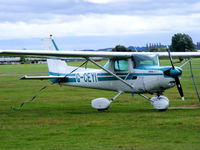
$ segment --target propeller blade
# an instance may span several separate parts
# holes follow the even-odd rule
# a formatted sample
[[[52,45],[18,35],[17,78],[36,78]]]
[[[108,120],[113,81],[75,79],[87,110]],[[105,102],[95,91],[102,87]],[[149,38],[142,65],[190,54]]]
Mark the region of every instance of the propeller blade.
[[[182,100],[184,100],[184,96],[182,86],[179,79],[178,74],[173,76],[172,76],[175,80],[177,87],[178,90]],[[174,66],[172,57],[169,49],[167,49],[167,50],[169,57],[172,68],[172,70],[175,70],[175,66]]]
[[[167,49],[167,50],[169,57],[172,68],[173,69],[175,69],[172,58],[171,54],[169,49]]]
[[[182,100],[184,100],[184,96],[182,86],[178,77],[176,77],[174,78],[176,83],[177,87],[178,90]]]

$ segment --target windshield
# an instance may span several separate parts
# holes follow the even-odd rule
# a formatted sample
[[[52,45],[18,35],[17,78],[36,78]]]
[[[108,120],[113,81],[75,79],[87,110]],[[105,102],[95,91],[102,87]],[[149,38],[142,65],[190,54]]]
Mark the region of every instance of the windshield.
[[[133,58],[134,64],[134,68],[144,68],[148,66],[159,66],[159,62],[158,55],[149,54],[151,55],[137,54],[139,55],[134,55]]]

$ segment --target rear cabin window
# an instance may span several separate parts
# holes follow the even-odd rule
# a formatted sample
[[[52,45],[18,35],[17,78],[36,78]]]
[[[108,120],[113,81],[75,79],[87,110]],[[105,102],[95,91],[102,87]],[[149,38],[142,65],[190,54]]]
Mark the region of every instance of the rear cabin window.
[[[128,60],[115,60],[114,63],[114,70],[117,71],[128,71]]]

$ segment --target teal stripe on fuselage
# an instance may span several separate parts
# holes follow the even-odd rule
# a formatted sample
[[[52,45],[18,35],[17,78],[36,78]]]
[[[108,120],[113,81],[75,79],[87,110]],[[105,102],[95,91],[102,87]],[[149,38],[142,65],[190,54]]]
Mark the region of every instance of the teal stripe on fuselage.
[[[98,73],[99,76],[111,75],[112,74],[106,73]],[[116,75],[127,75],[129,73],[116,73]]]
[[[161,76],[164,74],[160,73],[117,73],[117,75],[123,79],[127,78],[125,79],[128,80],[133,80],[131,79],[135,76]],[[97,73],[97,77],[98,81],[111,81],[118,80],[117,78],[108,73]],[[59,73],[49,72],[50,75],[57,76],[63,76],[70,77],[67,80],[67,82],[72,82],[70,83],[77,82],[77,78],[75,73],[71,74],[65,74],[61,73],[61,74]],[[127,76],[128,74],[128,78]]]
[[[109,81],[118,80],[116,77],[98,77],[98,81]],[[125,77],[120,77],[123,79],[125,79]]]
[[[125,77],[129,74],[129,76],[153,76],[164,75],[161,73],[130,73],[131,74],[128,73],[125,74],[125,73],[122,75],[116,74],[120,77]],[[50,75],[57,76],[64,76],[69,77],[76,76],[76,74],[69,74],[57,73],[49,72]],[[111,74],[107,73],[97,73],[98,78],[99,77],[106,76],[113,76]]]
[[[76,82],[76,78],[68,78],[67,82]]]
[[[67,76],[65,77],[71,76],[75,76],[77,74],[69,74],[59,73],[49,72],[50,75],[55,76]]]

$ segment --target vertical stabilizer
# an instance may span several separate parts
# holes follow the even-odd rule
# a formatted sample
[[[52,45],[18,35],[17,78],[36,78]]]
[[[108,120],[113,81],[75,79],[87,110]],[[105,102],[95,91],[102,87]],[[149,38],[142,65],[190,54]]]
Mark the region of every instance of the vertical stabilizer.
[[[52,59],[47,59],[47,61],[49,72],[50,74],[54,74],[59,75],[69,73],[71,71],[70,67],[68,67],[65,61],[55,58],[50,58]],[[43,40],[45,48],[45,49],[47,48],[49,50],[54,50],[59,51],[59,49],[56,44],[54,40],[52,35],[50,35],[50,38]]]
[[[67,65],[65,61],[56,59],[47,59],[48,67],[50,73],[63,74],[65,74],[69,72],[68,70],[67,72]]]
[[[42,40],[44,49],[47,50],[54,50],[59,51],[59,49],[54,40],[53,36],[51,34],[49,38],[43,38]]]
[[[59,49],[56,44],[54,40],[52,35],[50,35],[50,38],[55,49],[55,50],[59,51]]]

